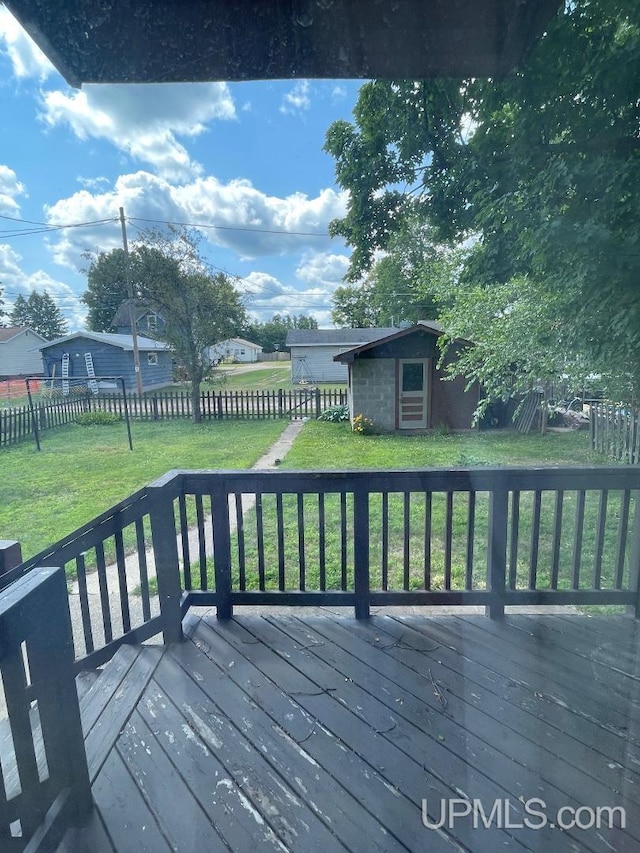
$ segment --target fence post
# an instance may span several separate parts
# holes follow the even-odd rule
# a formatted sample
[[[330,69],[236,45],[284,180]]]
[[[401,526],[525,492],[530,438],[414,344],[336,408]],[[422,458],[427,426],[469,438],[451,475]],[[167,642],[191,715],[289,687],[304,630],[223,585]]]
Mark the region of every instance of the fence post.
[[[19,542],[15,540],[0,540],[0,582],[2,575],[15,568],[22,563],[21,547]]]
[[[315,403],[316,419],[319,418],[322,410],[321,405],[321,393],[319,388],[315,388]]]
[[[283,417],[283,391],[280,387],[280,389],[278,389],[278,417],[281,418]]]
[[[635,592],[635,604],[628,608],[631,613],[636,619],[640,619],[640,490],[636,490],[634,493],[635,506],[629,568],[629,588]]]
[[[223,477],[218,477],[211,493],[212,508],[214,564],[215,585],[217,600],[217,617],[221,619],[228,619],[232,617],[233,613],[231,598],[231,542],[229,518],[229,498]]]
[[[365,486],[354,488],[354,580],[355,602],[355,617],[359,619],[368,618],[370,614],[369,596],[370,590],[369,565],[370,554],[369,549],[369,495]]]
[[[181,607],[182,587],[179,566],[177,539],[172,493],[166,487],[150,485],[148,489],[150,500],[150,512],[151,530],[158,590],[159,602],[163,626],[163,636],[165,645],[183,640]]]
[[[493,619],[500,619],[504,617],[505,597],[505,582],[507,563],[508,493],[505,488],[497,488],[490,494],[488,543],[487,552],[487,587],[491,594],[490,603],[485,610],[486,614]]]

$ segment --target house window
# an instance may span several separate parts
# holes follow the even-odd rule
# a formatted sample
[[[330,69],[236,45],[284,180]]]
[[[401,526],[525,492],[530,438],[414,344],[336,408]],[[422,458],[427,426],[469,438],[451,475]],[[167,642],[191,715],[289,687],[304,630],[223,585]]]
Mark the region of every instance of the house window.
[[[240,355],[245,355],[245,350],[243,349],[240,350]]]
[[[157,365],[158,363],[158,357],[157,353],[148,353],[147,359],[149,365]]]
[[[149,331],[157,331],[157,315],[153,314],[147,315],[147,326]]]

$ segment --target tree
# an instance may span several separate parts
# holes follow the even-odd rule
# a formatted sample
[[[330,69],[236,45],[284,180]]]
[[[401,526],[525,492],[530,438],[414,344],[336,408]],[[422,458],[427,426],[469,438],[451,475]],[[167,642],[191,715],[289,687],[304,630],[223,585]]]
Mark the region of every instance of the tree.
[[[362,282],[338,288],[334,292],[332,318],[337,326],[353,328],[396,325],[402,321],[413,323],[423,319],[436,319],[438,312],[437,291],[448,291],[458,275],[463,254],[435,242],[433,230],[414,216],[406,221],[404,228],[390,237],[387,255],[376,262]]]
[[[270,320],[263,322],[254,322],[247,325],[243,332],[245,336],[262,347],[265,352],[288,351],[286,344],[287,332],[292,329],[318,329],[318,321],[310,315],[285,315],[275,314]]]
[[[16,299],[10,315],[10,320],[14,325],[27,326],[48,340],[52,340],[65,334],[68,329],[68,324],[62,313],[46,290],[40,293],[34,289],[26,299],[20,294]]]
[[[375,249],[385,249],[410,217],[419,216],[433,225],[439,241],[477,240],[477,249],[467,258],[461,281],[486,287],[514,282],[550,294],[560,294],[567,317],[565,346],[575,353],[587,350],[596,370],[602,366],[640,376],[640,294],[637,287],[638,265],[640,175],[637,82],[640,71],[640,31],[635,0],[572,0],[553,21],[521,70],[504,80],[374,82],[363,85],[354,113],[356,123],[337,122],[328,129],[325,148],[335,157],[338,182],[350,195],[346,217],[331,224],[332,233],[341,234],[354,247],[350,275],[354,281],[370,268]]]
[[[88,306],[86,325],[89,330],[100,332],[108,332],[113,330],[112,321],[121,303],[128,298],[127,280],[125,274],[125,257],[123,249],[115,249],[107,253],[102,251],[95,256],[88,254],[84,256],[89,262],[89,267],[87,271],[87,288],[82,297],[82,301]],[[137,260],[135,250],[130,254],[130,260],[134,267]]]
[[[210,271],[199,250],[200,239],[197,232],[171,228],[166,232],[147,230],[132,247],[128,274],[134,297],[157,310],[164,318],[164,327],[157,336],[172,346],[177,360],[185,370],[191,386],[193,422],[201,421],[200,387],[209,366],[207,351],[209,347],[239,332],[245,322],[245,311],[241,298],[227,274]],[[91,293],[85,293],[85,302],[92,300],[93,321],[106,320],[107,313],[99,302],[100,292],[110,299],[124,279],[123,250],[115,250],[110,253],[100,253],[88,270],[88,280],[91,284]],[[117,305],[107,322],[113,318]],[[117,279],[119,269],[123,278]]]

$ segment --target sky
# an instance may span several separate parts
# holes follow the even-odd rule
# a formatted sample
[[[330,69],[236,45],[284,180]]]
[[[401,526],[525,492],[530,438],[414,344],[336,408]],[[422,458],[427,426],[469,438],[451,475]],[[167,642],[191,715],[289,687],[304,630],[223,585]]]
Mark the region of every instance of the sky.
[[[346,212],[346,195],[334,184],[334,160],[321,150],[327,128],[335,119],[350,119],[360,83],[356,81],[296,80],[263,82],[124,85],[84,85],[81,90],[70,88],[7,10],[0,4],[0,284],[8,309],[17,295],[47,289],[74,331],[84,328],[86,308],[79,299],[86,288],[87,254],[123,246],[118,208],[124,207],[130,244],[145,230],[167,222],[202,226],[202,253],[210,264],[234,276],[251,318],[263,321],[275,314],[313,314],[322,328],[331,326],[331,296],[346,272],[350,252],[341,239],[328,237],[328,223]]]

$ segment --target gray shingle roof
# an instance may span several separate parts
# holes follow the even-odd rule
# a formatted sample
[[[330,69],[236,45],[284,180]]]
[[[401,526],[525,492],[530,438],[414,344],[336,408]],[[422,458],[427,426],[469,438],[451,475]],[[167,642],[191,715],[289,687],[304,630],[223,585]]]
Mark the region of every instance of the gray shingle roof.
[[[302,329],[293,329],[288,332],[286,340],[286,346],[346,346],[353,347],[385,337],[399,330],[395,328],[360,328],[348,329],[316,329],[312,330]]]

